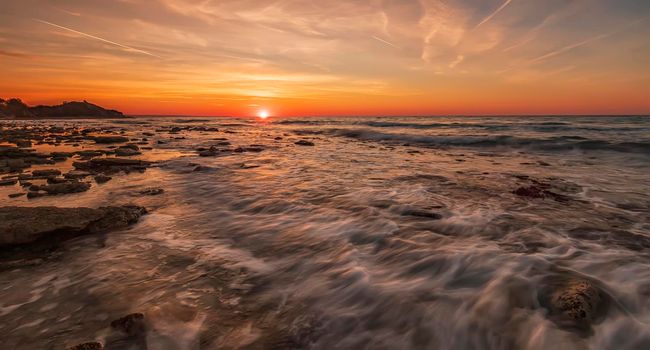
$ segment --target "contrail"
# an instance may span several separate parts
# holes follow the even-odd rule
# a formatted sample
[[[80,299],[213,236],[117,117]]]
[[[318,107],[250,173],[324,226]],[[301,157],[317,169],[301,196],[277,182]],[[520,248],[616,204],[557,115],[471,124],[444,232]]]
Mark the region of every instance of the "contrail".
[[[569,45],[554,51],[548,53],[534,59],[528,63],[536,63],[552,57],[574,49],[588,44],[595,41],[600,40],[615,34],[615,32],[609,33],[599,35],[585,40],[574,44]]]
[[[372,38],[383,43],[393,47],[396,48],[401,49],[398,46],[390,42],[373,35]]]
[[[487,17],[484,19],[477,25],[473,28],[475,29],[479,28],[481,26],[492,19],[495,16],[505,8],[513,1],[511,0],[506,0],[502,5]]]
[[[529,64],[533,64],[558,55],[577,48],[591,43],[600,40],[604,39],[627,30],[629,28],[650,18],[650,17],[646,17],[641,19],[631,22],[619,29],[592,37],[577,43],[566,46],[545,54],[529,61]]]
[[[158,58],[163,58],[161,57],[146,51],[138,49],[125,45],[95,36],[85,33],[69,28],[55,24],[53,23],[38,19],[34,19],[35,21],[52,26],[72,32],[80,35],[101,41],[107,43],[120,47],[129,51],[135,52],[147,55]]]

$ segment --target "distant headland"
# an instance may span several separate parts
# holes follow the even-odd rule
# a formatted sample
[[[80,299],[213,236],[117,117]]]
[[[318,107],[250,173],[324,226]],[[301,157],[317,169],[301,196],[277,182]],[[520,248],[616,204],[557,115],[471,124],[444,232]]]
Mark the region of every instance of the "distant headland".
[[[27,105],[21,100],[17,98],[13,98],[6,100],[0,98],[0,119],[71,119],[94,118],[123,118],[127,117],[123,113],[116,110],[109,110],[86,101],[80,102],[76,101],[70,102],[63,102],[62,104],[51,106],[40,105],[31,107]]]

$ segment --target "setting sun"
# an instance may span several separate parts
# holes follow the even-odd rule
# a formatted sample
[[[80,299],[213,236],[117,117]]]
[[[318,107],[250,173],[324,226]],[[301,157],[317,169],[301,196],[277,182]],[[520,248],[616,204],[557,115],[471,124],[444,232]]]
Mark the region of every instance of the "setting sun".
[[[268,111],[266,110],[260,110],[258,113],[258,117],[262,119],[265,119],[269,117]]]

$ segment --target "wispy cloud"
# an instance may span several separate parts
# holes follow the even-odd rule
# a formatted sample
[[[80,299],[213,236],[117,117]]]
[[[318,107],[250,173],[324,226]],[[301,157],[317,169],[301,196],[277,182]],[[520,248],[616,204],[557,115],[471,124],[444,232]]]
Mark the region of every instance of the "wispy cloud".
[[[128,51],[133,52],[139,53],[154,57],[161,58],[161,57],[146,51],[125,45],[112,41],[99,37],[89,34],[56,24],[46,21],[38,19],[34,19],[35,21],[55,27],[61,29],[68,31],[90,38],[97,40],[117,46],[122,48]]]
[[[448,67],[452,69],[456,67],[456,66],[464,61],[465,57],[462,55],[458,55],[456,59],[450,63]]]
[[[513,0],[506,0],[503,4],[488,16],[481,21],[480,23],[476,25],[474,29],[478,28],[489,21],[498,14],[509,5],[512,1]]]

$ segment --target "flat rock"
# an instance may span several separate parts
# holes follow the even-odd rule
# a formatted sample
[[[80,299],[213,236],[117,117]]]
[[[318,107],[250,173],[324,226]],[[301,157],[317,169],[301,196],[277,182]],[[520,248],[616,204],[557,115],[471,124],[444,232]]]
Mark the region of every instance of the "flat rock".
[[[94,172],[110,172],[110,173],[122,171],[128,172],[135,170],[144,170],[152,164],[151,162],[136,159],[118,158],[96,158],[85,162],[73,162],[73,165],[76,169]]]
[[[38,177],[56,176],[61,175],[61,171],[60,171],[56,169],[46,169],[42,170],[33,170],[32,173],[33,176]]]
[[[0,246],[27,244],[42,240],[52,240],[56,241],[84,234],[102,232],[125,227],[136,222],[147,211],[142,207],[135,206],[101,207],[97,209],[87,208],[33,207],[12,207],[0,207]]]
[[[96,136],[91,138],[96,143],[100,144],[104,144],[121,143],[127,142],[130,140],[126,137],[120,136]]]
[[[54,183],[41,186],[37,186],[34,190],[39,191],[43,191],[50,195],[54,195],[75,193],[84,192],[88,190],[91,186],[89,183],[77,181],[67,181],[60,183]]]

